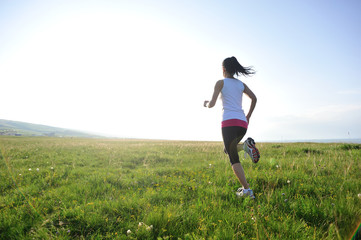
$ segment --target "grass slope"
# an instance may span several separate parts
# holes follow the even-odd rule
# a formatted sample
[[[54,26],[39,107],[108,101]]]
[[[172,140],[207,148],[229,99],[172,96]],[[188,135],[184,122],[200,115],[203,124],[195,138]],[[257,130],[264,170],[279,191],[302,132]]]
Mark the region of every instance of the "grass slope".
[[[45,136],[50,135],[54,136],[73,137],[97,137],[97,136],[77,131],[43,125],[23,122],[6,120],[0,119],[0,132],[4,132],[9,131],[28,136],[34,135],[37,136]]]
[[[234,193],[239,186],[229,164],[221,143],[213,142],[191,142],[46,138],[19,138],[2,136],[0,140],[0,239],[189,239],[343,239],[351,237],[361,220],[361,180],[361,154],[360,145],[301,143],[276,144],[270,143],[258,143],[262,158],[258,164],[253,164],[249,158],[241,161],[247,177],[257,196],[257,200],[239,199]]]

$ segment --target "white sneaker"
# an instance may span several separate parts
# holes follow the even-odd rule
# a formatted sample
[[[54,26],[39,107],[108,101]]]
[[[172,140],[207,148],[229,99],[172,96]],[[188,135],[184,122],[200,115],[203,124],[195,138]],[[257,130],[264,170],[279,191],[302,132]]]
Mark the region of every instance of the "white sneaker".
[[[255,146],[255,143],[253,139],[251,138],[246,138],[248,139],[244,142],[243,146],[245,153],[245,159],[248,153],[254,163],[257,163],[259,161],[260,155],[258,150]]]
[[[252,199],[256,199],[255,198],[253,191],[254,190],[249,189],[239,188],[236,192],[237,197],[244,197],[248,196]]]

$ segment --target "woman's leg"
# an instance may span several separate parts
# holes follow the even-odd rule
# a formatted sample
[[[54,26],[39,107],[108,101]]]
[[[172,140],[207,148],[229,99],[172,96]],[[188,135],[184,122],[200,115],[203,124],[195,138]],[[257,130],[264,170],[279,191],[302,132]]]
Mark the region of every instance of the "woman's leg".
[[[246,129],[239,127],[224,127],[226,128],[222,128],[222,133],[225,147],[230,159],[232,166],[233,171],[240,183],[245,189],[249,189],[249,185],[245,177],[244,171],[242,166],[239,160],[238,151],[238,145],[237,147],[238,142],[242,139],[246,132]]]
[[[246,179],[244,171],[242,165],[240,163],[236,163],[232,165],[232,170],[233,168],[234,173],[243,187],[245,188],[243,189],[249,189],[249,185]]]
[[[241,152],[240,151],[244,150],[244,143],[240,143],[242,144],[238,144],[237,147],[237,152]]]

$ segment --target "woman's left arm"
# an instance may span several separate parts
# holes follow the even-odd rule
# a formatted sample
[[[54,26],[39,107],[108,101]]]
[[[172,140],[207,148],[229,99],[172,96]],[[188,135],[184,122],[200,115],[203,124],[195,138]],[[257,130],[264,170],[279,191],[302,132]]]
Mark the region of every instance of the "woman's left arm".
[[[213,95],[211,101],[204,101],[204,107],[207,107],[207,103],[208,104],[208,108],[211,108],[215,106],[217,99],[223,87],[224,82],[222,81],[224,80],[219,80],[215,85]]]

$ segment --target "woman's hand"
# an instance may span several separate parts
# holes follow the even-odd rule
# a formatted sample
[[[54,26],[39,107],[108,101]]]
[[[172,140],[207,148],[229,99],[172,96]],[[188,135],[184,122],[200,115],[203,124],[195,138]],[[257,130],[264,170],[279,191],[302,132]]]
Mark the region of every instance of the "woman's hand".
[[[210,101],[206,100],[204,102],[204,107],[208,107],[207,106],[209,102]]]

